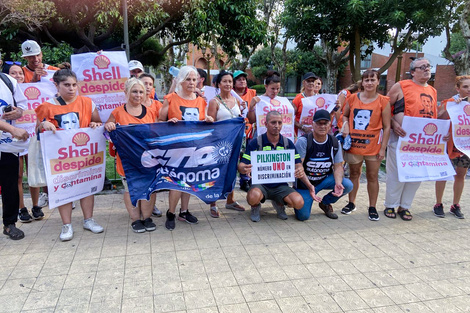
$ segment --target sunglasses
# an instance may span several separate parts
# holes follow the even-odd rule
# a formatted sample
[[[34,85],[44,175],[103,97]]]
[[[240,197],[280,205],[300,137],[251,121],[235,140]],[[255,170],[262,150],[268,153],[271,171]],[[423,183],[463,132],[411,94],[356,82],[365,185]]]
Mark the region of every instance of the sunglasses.
[[[5,61],[6,64],[11,65],[15,64],[16,65],[20,65],[21,67],[21,62],[15,61]]]

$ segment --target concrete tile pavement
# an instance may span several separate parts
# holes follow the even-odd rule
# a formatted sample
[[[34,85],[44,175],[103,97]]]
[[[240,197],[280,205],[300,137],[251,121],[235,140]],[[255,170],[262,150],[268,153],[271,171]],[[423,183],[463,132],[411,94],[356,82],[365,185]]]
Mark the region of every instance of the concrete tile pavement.
[[[385,218],[380,210],[380,221],[372,222],[367,219],[367,201],[366,186],[361,184],[357,204],[358,210],[348,216],[340,214],[339,220],[329,220],[315,204],[310,221],[300,222],[295,220],[292,209],[287,209],[288,221],[279,220],[270,204],[263,205],[260,223],[252,223],[249,218],[249,211],[239,212],[224,209],[220,201],[221,218],[210,218],[209,208],[196,198],[191,198],[190,210],[199,220],[198,226],[179,222],[171,233],[164,228],[165,218],[154,218],[158,229],[152,233],[134,234],[120,194],[99,195],[95,199],[95,218],[106,230],[100,235],[82,229],[82,215],[78,205],[73,214],[74,240],[60,243],[59,236],[61,223],[58,211],[45,209],[45,219],[27,224],[18,224],[26,234],[25,239],[16,242],[0,236],[0,312],[263,312],[470,312],[470,242],[466,239],[470,234],[470,195],[467,182],[461,203],[464,213],[468,213],[468,219],[459,220],[447,213],[446,218],[436,218],[431,211],[434,201],[434,183],[426,182],[420,187],[411,211],[415,217],[412,222]],[[167,193],[158,193],[157,204],[163,212],[167,207]],[[448,184],[444,198],[446,213],[451,205],[452,186]],[[236,197],[246,208],[245,193],[236,190]],[[341,199],[334,207],[338,213],[347,200]],[[385,185],[381,182],[379,200],[383,202]]]

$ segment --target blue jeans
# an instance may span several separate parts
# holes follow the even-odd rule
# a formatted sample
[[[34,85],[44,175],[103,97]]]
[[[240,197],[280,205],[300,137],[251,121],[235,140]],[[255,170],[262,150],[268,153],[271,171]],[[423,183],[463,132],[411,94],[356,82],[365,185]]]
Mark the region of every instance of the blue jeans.
[[[323,197],[322,203],[326,205],[334,203],[338,201],[338,199],[347,194],[353,189],[353,183],[347,178],[343,178],[342,183],[344,188],[343,193],[340,197],[334,196],[332,193],[334,189],[335,185],[334,174],[330,174],[319,184],[315,188],[315,193],[318,194],[322,190],[326,189],[333,190]],[[311,207],[313,203],[313,199],[310,195],[309,190],[305,189],[296,189],[304,199],[304,206],[298,210],[294,210],[296,218],[301,221],[308,220],[310,216],[311,212]]]

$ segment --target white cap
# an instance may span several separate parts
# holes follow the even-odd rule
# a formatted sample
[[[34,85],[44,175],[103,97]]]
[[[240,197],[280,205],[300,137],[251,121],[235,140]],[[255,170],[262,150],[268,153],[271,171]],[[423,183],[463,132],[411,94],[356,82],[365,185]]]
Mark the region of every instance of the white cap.
[[[131,60],[128,65],[129,67],[129,71],[136,70],[134,69],[139,69],[143,72],[144,72],[144,68],[141,62],[140,62],[136,60]]]
[[[28,40],[24,42],[23,42],[21,48],[22,46],[22,53],[23,53],[22,57],[33,56],[39,55],[41,53],[41,49],[37,42],[33,40]]]

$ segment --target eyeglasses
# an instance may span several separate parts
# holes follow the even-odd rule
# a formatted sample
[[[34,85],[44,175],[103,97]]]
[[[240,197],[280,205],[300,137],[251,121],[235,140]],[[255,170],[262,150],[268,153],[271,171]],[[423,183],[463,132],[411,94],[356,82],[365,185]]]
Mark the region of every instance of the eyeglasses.
[[[415,69],[419,69],[423,71],[425,71],[427,69],[432,69],[433,67],[432,65],[426,64],[428,65],[423,65],[419,67],[415,67]]]
[[[6,64],[11,65],[15,64],[16,65],[20,65],[21,67],[21,62],[15,61],[5,61]]]

